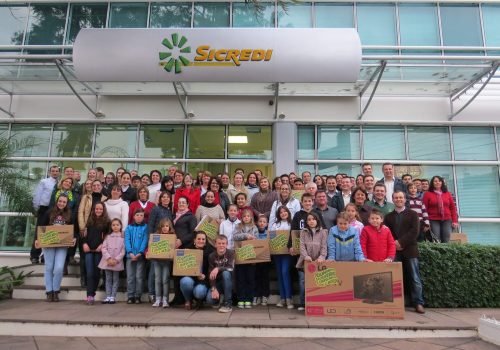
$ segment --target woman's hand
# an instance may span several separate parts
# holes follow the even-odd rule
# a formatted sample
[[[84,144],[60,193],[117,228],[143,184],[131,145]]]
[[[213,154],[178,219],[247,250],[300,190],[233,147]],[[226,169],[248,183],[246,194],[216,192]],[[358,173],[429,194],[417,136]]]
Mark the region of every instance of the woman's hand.
[[[35,247],[36,249],[40,249],[41,248],[38,240],[35,240]]]
[[[175,248],[177,249],[182,245],[182,241],[180,239],[176,239],[175,244]]]
[[[89,253],[91,251],[87,243],[86,243],[84,244],[83,245],[83,249],[85,253]]]
[[[458,229],[459,228],[459,224],[457,223],[452,223],[452,228],[454,229]]]

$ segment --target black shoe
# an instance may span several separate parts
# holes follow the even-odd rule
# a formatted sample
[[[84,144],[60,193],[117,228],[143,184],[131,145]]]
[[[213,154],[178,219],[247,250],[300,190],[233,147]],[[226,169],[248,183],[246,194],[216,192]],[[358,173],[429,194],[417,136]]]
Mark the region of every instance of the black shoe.
[[[52,292],[46,292],[46,302],[53,302],[54,300],[54,293]]]
[[[33,258],[30,258],[31,263],[34,264],[39,264],[39,258],[31,257]]]
[[[127,303],[128,304],[135,304],[135,298],[131,297],[132,298],[128,298]]]
[[[82,278],[81,276],[80,281],[81,288],[86,288],[86,280],[83,276]]]
[[[51,301],[55,302],[59,302],[60,300],[58,296],[59,295],[59,291],[55,291],[54,293],[53,291],[53,300]]]
[[[142,304],[142,301],[140,297],[139,298],[135,298],[135,304]]]

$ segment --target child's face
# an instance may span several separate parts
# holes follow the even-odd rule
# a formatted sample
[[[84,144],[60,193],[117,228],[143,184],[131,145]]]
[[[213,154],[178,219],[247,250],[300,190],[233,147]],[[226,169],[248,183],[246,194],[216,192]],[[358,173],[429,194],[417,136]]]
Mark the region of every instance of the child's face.
[[[268,223],[266,218],[264,217],[262,217],[258,219],[257,226],[260,230],[264,230],[266,228]]]
[[[244,196],[238,196],[237,200],[236,198],[236,203],[239,208],[242,208],[246,206],[246,200]]]
[[[299,181],[295,182],[294,181],[293,188],[295,190],[303,190],[304,188],[304,184],[301,182],[297,182]]]
[[[244,213],[242,216],[242,222],[246,224],[250,224],[252,222],[252,218],[250,214],[248,213]]]
[[[197,234],[195,238],[195,244],[196,248],[201,248],[205,247],[206,243],[206,236],[203,234]]]
[[[168,234],[170,232],[170,228],[169,224],[164,224],[161,228],[161,233],[164,234]]]
[[[111,228],[113,232],[120,232],[121,230],[121,224],[119,222],[115,221],[113,223],[112,221]]]
[[[135,179],[134,181],[133,179],[132,186],[135,188],[139,188],[137,187],[141,186],[141,180],[139,179]],[[122,182],[123,184],[123,181]]]
[[[103,210],[104,210],[102,205],[96,205],[94,211],[95,211],[95,215],[98,217],[102,216],[103,214]]]
[[[411,186],[409,187],[408,188],[408,193],[409,193],[411,197],[413,197],[417,194],[417,190],[416,186]]]
[[[380,227],[382,223],[382,219],[379,215],[373,214],[372,213],[369,217],[369,221],[370,225],[374,226],[374,227],[378,228]]]
[[[356,214],[356,210],[351,206],[350,206],[346,208],[346,212],[349,217],[351,220],[355,218]]]
[[[347,231],[349,226],[348,221],[342,218],[338,218],[340,219],[337,219],[337,225],[339,230],[342,231]]]
[[[312,216],[311,215],[307,217],[307,226],[311,228],[315,228],[317,227],[317,223],[316,219]]]
[[[302,206],[305,211],[309,211],[311,210],[313,205],[313,201],[312,198],[304,198],[302,201]]]
[[[289,216],[287,211],[285,210],[281,210],[280,213],[280,219],[282,220],[286,220],[284,221],[288,220],[288,216]]]
[[[237,217],[237,213],[238,213],[237,209],[234,207],[230,207],[228,210],[228,216],[233,219],[236,217]]]
[[[137,223],[142,223],[144,219],[144,213],[136,213],[134,216],[134,221]]]

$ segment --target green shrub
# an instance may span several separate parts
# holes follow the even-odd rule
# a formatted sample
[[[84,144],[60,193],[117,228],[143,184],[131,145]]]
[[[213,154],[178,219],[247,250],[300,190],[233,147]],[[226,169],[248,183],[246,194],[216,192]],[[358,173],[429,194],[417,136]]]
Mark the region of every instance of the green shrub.
[[[31,275],[32,271],[28,273],[25,273],[22,271],[17,274],[15,272],[11,267],[4,266],[0,268],[0,300],[12,297],[13,288],[22,285],[24,282],[25,278]]]
[[[424,289],[424,296],[428,307],[448,307],[452,308],[463,307],[500,307],[500,246],[486,246],[474,244],[445,244],[423,243],[419,245],[420,255],[420,271]]]

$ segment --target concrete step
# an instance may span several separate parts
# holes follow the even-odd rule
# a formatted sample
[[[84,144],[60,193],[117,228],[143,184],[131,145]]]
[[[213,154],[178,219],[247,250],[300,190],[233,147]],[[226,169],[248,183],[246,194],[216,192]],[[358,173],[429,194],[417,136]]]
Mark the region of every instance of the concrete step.
[[[45,265],[43,264],[28,264],[24,265],[13,267],[13,270],[17,273],[21,272],[22,270],[25,274],[26,273],[32,272],[32,274],[43,274],[45,270]],[[80,272],[80,268],[79,264],[69,264],[68,267],[68,273],[71,274],[79,274]]]

